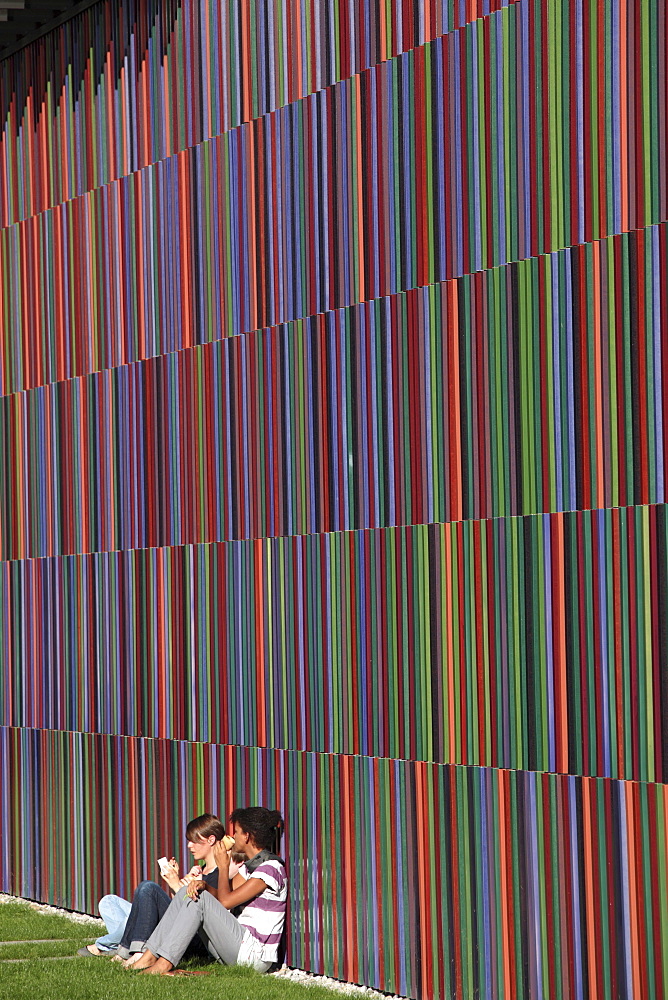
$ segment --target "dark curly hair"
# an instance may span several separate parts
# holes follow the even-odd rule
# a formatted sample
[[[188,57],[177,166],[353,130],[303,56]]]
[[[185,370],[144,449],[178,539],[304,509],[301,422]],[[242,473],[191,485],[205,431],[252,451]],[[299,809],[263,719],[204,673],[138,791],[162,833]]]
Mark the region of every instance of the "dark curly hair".
[[[269,810],[263,807],[255,806],[254,807],[238,808],[229,815],[229,822],[233,824],[237,823],[243,832],[249,834],[256,845],[262,849],[268,849],[278,855],[280,846],[280,842],[284,827],[283,818],[278,810]]]

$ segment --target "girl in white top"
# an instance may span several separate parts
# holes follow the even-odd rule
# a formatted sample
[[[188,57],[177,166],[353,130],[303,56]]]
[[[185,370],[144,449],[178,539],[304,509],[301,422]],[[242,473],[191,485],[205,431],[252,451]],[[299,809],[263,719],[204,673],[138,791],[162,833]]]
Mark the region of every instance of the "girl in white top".
[[[234,841],[233,851],[246,858],[236,873],[230,867],[230,854],[221,842],[214,846],[214,857],[220,871],[216,890],[201,880],[195,880],[178,892],[147,944],[144,955],[132,968],[152,974],[164,974],[177,965],[193,935],[198,931],[214,958],[226,964],[248,964],[265,973],[276,960],[284,925],[287,899],[287,877],[284,864],[277,852],[283,825],[280,813],[259,806],[235,810],[230,817]],[[237,918],[230,911],[237,907],[242,911]]]

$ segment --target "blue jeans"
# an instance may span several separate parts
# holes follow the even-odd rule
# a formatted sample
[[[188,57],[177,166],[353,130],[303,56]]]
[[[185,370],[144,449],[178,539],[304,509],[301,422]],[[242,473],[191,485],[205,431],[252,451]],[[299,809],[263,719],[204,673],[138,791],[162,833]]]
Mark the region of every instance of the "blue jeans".
[[[122,958],[127,958],[131,953],[144,950],[145,943],[154,931],[170,904],[170,895],[153,881],[144,881],[139,884],[133,896],[132,905],[119,942],[118,953]]]
[[[98,908],[107,929],[107,934],[97,939],[95,943],[101,951],[115,951],[122,937],[126,924],[127,919],[131,911],[131,905],[127,900],[115,895],[106,895],[99,901]]]

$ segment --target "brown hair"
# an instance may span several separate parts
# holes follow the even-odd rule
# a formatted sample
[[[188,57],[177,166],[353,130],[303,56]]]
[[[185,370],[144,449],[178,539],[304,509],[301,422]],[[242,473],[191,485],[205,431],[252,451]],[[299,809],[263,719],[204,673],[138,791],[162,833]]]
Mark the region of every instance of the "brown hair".
[[[188,824],[185,832],[187,840],[195,843],[207,839],[212,836],[219,842],[225,834],[225,828],[219,819],[212,814],[206,813],[191,820]]]

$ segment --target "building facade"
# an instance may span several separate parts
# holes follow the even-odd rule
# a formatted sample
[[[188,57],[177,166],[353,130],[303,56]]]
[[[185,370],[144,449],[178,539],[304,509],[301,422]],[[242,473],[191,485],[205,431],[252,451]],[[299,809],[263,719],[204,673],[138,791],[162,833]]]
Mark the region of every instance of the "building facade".
[[[258,802],[284,811],[291,892],[288,963],[414,998],[657,998],[668,992],[668,524],[666,498],[668,335],[667,13],[665,0],[102,0],[0,64],[0,213],[0,889],[90,912],[105,891],[129,895],[140,878],[156,876],[155,857],[180,851],[190,816]]]

